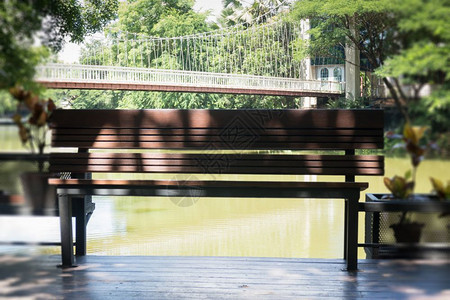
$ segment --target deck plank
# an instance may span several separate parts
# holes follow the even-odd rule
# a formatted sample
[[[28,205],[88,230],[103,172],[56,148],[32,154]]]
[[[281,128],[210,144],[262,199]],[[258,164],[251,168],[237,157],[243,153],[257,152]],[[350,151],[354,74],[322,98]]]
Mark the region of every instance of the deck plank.
[[[55,267],[59,262],[60,256],[24,256],[0,254],[0,298],[27,297],[33,299],[208,299],[337,299],[448,299],[450,295],[450,260],[435,261],[375,260],[359,260],[359,272],[346,272],[341,270],[346,266],[343,259],[308,259],[229,257],[129,256],[88,256],[78,259],[79,267],[70,269],[59,269]]]

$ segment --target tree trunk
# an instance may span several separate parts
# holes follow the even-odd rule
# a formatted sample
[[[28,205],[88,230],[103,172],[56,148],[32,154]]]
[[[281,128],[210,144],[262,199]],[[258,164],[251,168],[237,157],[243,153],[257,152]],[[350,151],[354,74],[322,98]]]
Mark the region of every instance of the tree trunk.
[[[394,100],[397,107],[403,116],[405,120],[405,121],[409,122],[410,121],[409,116],[406,109],[404,105],[402,104],[397,92],[394,87],[389,81],[386,77],[382,77],[383,81],[389,90]]]

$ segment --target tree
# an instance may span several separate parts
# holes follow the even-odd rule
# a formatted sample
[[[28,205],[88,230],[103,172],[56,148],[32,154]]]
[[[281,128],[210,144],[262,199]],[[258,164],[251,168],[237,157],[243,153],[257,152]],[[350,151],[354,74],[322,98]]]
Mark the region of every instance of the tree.
[[[450,53],[448,24],[450,24],[450,2],[446,0],[351,0],[303,0],[296,3],[291,16],[295,19],[310,19],[315,26],[311,31],[312,38],[308,46],[309,55],[331,56],[330,50],[337,45],[343,46],[345,42],[349,40],[354,43],[371,65],[382,78],[397,106],[403,114],[405,119],[409,118],[407,111],[409,103],[417,98],[408,96],[404,91],[402,84],[409,83],[415,83],[416,94],[425,83],[434,83],[443,84],[448,78],[449,74]],[[352,22],[356,28],[352,30]]]
[[[219,22],[222,26],[223,27],[233,26],[239,24],[240,20],[239,19],[240,12],[243,8],[242,3],[238,0],[222,0],[223,7],[220,18],[219,17]]]
[[[118,22],[111,27],[112,32],[127,32],[152,36],[170,37],[181,35],[177,30],[181,30],[182,34],[189,34],[209,30],[206,20],[207,14],[203,13],[197,13],[193,11],[194,0],[128,0],[120,3],[118,14],[119,15]],[[179,27],[173,27],[176,23]]]
[[[240,0],[223,0],[223,6],[224,8],[221,15],[220,23],[225,26],[233,26],[241,23],[247,27],[256,24],[266,23],[269,19],[287,7],[283,5],[285,1],[279,0],[255,0],[251,3]]]
[[[47,48],[53,51],[59,51],[67,37],[72,42],[82,42],[84,37],[102,28],[107,22],[115,17],[118,4],[118,0],[86,0],[82,1],[74,0],[42,0],[34,1],[9,0],[0,2],[0,88],[7,88],[17,84],[31,84],[35,65],[48,54]],[[43,47],[32,47],[38,37]]]

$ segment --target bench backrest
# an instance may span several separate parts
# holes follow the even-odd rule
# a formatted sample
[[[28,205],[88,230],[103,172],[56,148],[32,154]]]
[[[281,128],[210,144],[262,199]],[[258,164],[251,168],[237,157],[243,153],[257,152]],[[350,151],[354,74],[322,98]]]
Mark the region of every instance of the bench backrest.
[[[52,153],[50,159],[50,172],[128,172],[151,173],[203,173],[226,174],[295,174],[354,175],[382,175],[384,171],[384,156],[368,155],[355,155],[356,149],[382,149],[384,144],[383,133],[383,110],[378,110],[56,110],[52,116],[52,147],[78,147],[78,153]],[[124,153],[123,149],[146,150],[162,149],[171,151],[149,151],[137,153]],[[319,154],[306,154],[290,150],[319,150]],[[89,152],[88,149],[104,149],[100,152]],[[288,150],[267,152],[257,150]]]

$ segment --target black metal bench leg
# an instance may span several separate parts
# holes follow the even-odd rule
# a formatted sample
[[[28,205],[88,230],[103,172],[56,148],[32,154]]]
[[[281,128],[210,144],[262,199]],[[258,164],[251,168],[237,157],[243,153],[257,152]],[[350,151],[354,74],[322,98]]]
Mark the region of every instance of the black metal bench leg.
[[[61,249],[62,263],[61,267],[65,268],[74,266],[73,244],[72,227],[72,199],[67,195],[63,194],[58,196],[58,198],[60,221],[61,245]]]
[[[77,213],[76,214],[76,255],[78,256],[82,256],[86,255],[86,227],[87,223],[86,210],[86,204],[84,198],[80,199],[77,199],[76,204]]]
[[[346,259],[347,265],[347,271],[353,271],[357,270],[357,266],[358,234],[358,210],[359,192],[358,194],[348,198],[347,201],[346,219],[347,223],[346,227],[347,229],[347,236],[346,249],[347,255]]]

